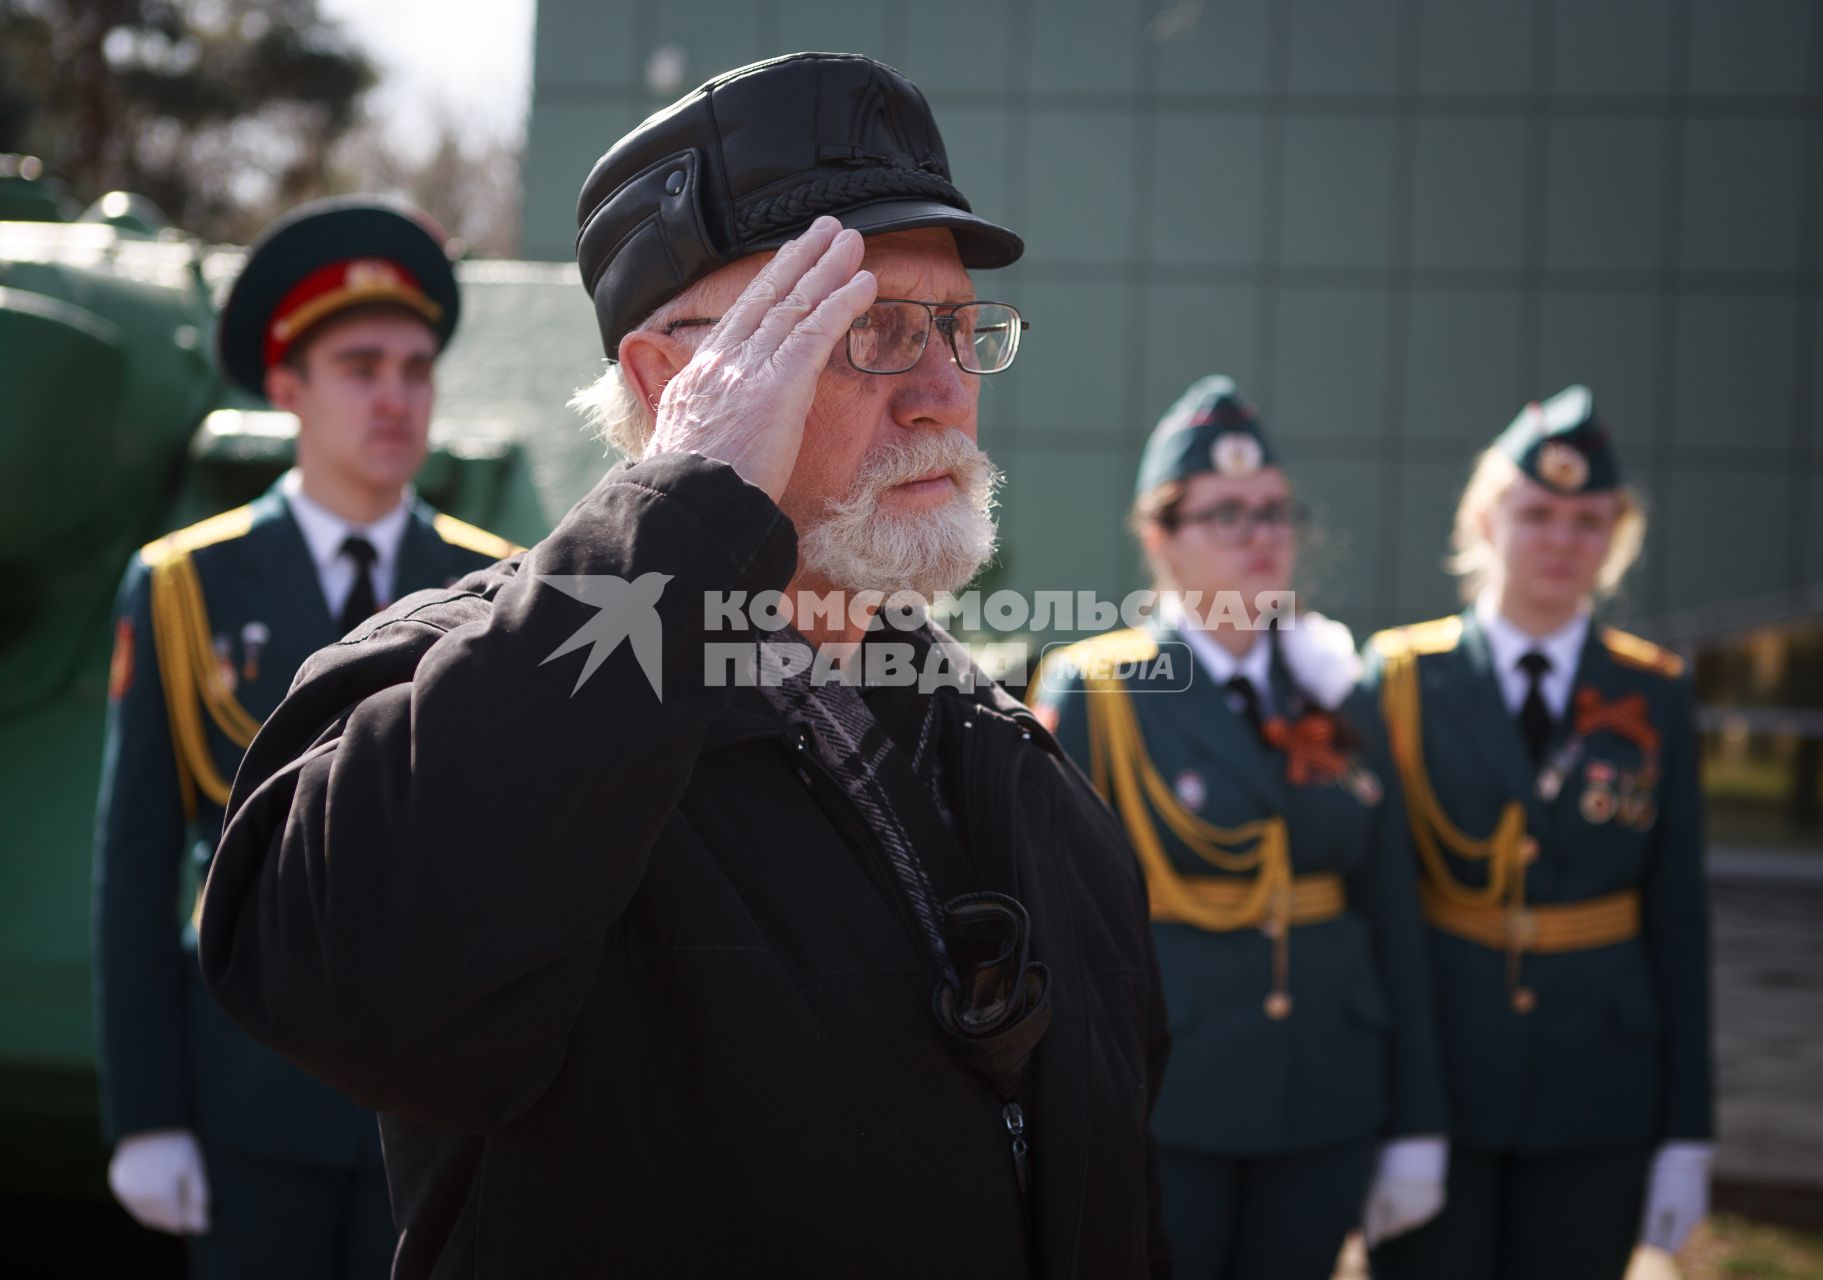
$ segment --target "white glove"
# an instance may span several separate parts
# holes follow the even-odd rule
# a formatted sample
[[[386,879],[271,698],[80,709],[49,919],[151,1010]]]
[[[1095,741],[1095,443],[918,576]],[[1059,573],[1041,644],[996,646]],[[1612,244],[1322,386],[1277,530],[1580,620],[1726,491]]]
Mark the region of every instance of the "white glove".
[[[1382,1146],[1376,1171],[1363,1209],[1363,1232],[1366,1245],[1371,1249],[1383,1241],[1424,1224],[1439,1213],[1444,1205],[1449,1146],[1443,1137],[1422,1137],[1396,1140]]]
[[[1640,1232],[1640,1242],[1674,1254],[1682,1247],[1692,1230],[1708,1214],[1710,1171],[1713,1155],[1712,1144],[1697,1142],[1669,1142],[1660,1146],[1653,1159],[1648,1180],[1646,1202]]]
[[[1288,670],[1298,685],[1325,709],[1332,711],[1338,708],[1362,676],[1362,666],[1351,632],[1346,625],[1315,612],[1299,610],[1290,624],[1281,628],[1277,633],[1281,655]]]
[[[108,1182],[115,1199],[144,1227],[173,1235],[206,1234],[210,1228],[210,1193],[199,1148],[191,1131],[165,1128],[132,1134],[120,1140],[109,1163]]]

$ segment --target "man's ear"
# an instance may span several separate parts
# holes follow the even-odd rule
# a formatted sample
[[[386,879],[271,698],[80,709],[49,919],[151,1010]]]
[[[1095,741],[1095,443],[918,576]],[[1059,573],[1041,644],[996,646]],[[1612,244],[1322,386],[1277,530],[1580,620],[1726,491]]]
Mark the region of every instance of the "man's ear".
[[[658,330],[637,330],[623,337],[617,350],[621,371],[630,391],[654,413],[665,386],[688,362],[690,352],[672,337]]]
[[[281,362],[268,367],[265,374],[264,387],[267,399],[275,409],[294,413],[303,377],[291,365]]]

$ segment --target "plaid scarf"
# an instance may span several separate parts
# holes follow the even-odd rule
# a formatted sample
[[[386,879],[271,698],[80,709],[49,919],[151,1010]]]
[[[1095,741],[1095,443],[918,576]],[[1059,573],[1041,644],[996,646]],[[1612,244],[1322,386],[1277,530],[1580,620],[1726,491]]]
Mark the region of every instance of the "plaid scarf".
[[[1029,959],[1030,928],[1024,906],[1004,893],[981,889],[940,900],[921,850],[932,853],[952,878],[969,865],[943,794],[944,756],[938,696],[912,687],[862,690],[839,680],[813,680],[814,667],[791,670],[765,658],[767,645],[761,644],[762,693],[779,713],[803,732],[803,740],[867,824],[882,849],[901,898],[908,905],[940,977],[931,1003],[935,1019],[957,1053],[1004,1098],[1012,1098],[1022,1088],[1032,1053],[1049,1024],[1048,971]],[[920,651],[913,669],[923,671],[930,647],[941,646],[957,682],[987,681],[960,645],[932,626],[899,635]],[[809,646],[800,633],[788,627],[776,637],[787,644]]]
[[[762,663],[762,691],[778,712],[803,731],[819,763],[836,781],[876,838],[935,964],[946,982],[955,986],[959,980],[948,953],[937,895],[918,849],[954,837],[934,762],[938,732],[935,697],[893,698],[894,717],[909,750],[902,750],[881,718],[874,714],[858,687],[838,680],[814,682],[808,669],[781,675],[779,666]],[[779,643],[809,645],[794,627],[775,634]]]

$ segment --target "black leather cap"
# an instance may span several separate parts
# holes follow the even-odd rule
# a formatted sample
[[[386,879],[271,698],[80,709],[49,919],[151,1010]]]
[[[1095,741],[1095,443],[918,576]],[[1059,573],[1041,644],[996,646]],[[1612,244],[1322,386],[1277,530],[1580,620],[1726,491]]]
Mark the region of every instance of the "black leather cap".
[[[826,213],[866,235],[928,226],[952,229],[964,266],[976,269],[1008,266],[1023,253],[1023,242],[1009,230],[976,216],[952,182],[943,143],[923,94],[898,71],[859,54],[800,53],[740,68],[717,77],[636,127],[595,164],[579,195],[577,257],[585,286],[593,298],[607,355],[614,360],[620,339],[680,290],[725,264],[785,243]]]

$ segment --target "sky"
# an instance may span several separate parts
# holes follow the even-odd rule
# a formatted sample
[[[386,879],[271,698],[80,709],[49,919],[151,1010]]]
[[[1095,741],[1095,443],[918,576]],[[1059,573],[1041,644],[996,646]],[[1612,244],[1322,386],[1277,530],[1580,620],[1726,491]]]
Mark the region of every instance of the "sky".
[[[453,111],[459,121],[501,135],[522,136],[529,103],[535,0],[318,0],[322,14],[340,20],[382,68],[382,82],[370,99],[370,108],[396,140],[407,147],[427,133],[440,108]]]

